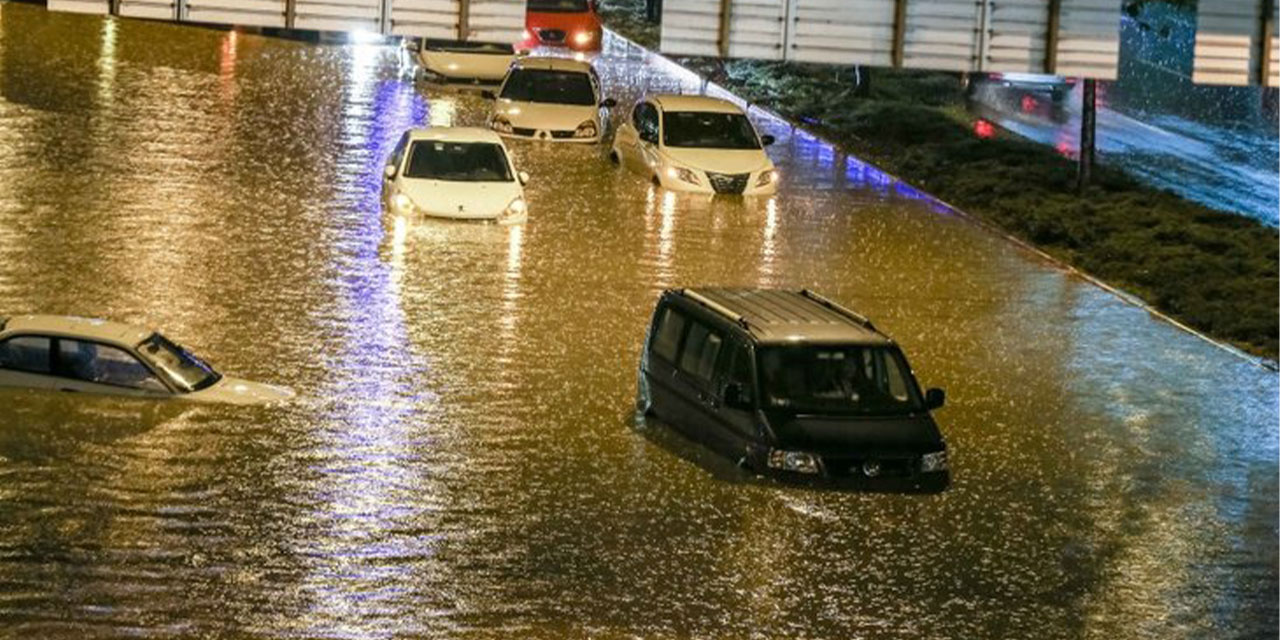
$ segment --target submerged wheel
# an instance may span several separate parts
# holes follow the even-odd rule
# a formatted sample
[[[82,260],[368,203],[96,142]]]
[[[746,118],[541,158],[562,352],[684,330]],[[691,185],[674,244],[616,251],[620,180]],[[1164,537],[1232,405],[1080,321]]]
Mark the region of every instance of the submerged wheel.
[[[616,150],[617,149],[612,149],[609,154],[609,160],[616,166],[620,166],[620,158]]]

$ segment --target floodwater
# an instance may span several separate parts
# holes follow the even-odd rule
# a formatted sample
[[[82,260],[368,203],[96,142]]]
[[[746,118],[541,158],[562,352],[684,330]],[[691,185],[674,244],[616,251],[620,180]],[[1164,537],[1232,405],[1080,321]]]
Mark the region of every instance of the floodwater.
[[[132,407],[106,400],[6,394],[0,430],[0,636],[19,638],[155,637],[902,638],[1213,638],[1271,635],[1277,627],[1277,374],[1155,318],[806,135],[756,113],[779,142],[771,151],[785,175],[779,196],[755,201],[677,197],[611,168],[600,148],[513,144],[519,165],[531,172],[529,223],[511,227],[449,224],[384,215],[379,200],[381,162],[406,126],[481,123],[485,102],[474,96],[414,86],[394,47],[321,45],[174,25],[46,13],[38,6],[3,4],[0,8],[0,309],[100,316],[157,326],[231,373],[295,387],[301,398],[285,407]],[[924,384],[948,389],[948,405],[936,414],[952,449],[954,487],[938,496],[812,492],[745,479],[660,425],[635,425],[631,417],[636,361],[648,313],[660,288],[696,284],[811,287],[867,313],[903,344]],[[643,89],[697,89],[697,79],[614,40],[599,65],[611,95],[627,105]]]

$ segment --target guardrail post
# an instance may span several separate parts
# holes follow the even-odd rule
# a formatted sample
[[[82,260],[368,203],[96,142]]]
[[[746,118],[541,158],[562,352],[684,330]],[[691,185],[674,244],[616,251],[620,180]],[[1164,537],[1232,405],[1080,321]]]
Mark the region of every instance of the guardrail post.
[[[1047,27],[1045,41],[1045,49],[1044,72],[1048,74],[1056,74],[1061,12],[1061,0],[1049,0],[1048,9]]]
[[[288,29],[294,29],[296,22],[296,0],[285,0],[285,27]]]
[[[1083,80],[1081,124],[1078,164],[1077,187],[1078,191],[1083,192],[1090,182],[1095,158],[1096,138],[1096,79],[1086,78]]]
[[[470,0],[459,0],[458,41],[469,41],[470,33]]]
[[[1266,86],[1270,73],[1270,60],[1272,52],[1272,39],[1276,33],[1275,16],[1275,0],[1260,0],[1261,15],[1259,17],[1259,42],[1253,52],[1255,59],[1250,72],[1250,84],[1256,84],[1260,86]]]
[[[719,35],[718,46],[719,56],[723,58],[727,58],[729,54],[730,42],[730,25],[732,4],[732,0],[720,0],[720,12]]]
[[[894,68],[902,68],[904,64],[905,50],[905,40],[907,16],[907,4],[908,0],[895,0],[893,35],[891,55],[891,63]]]

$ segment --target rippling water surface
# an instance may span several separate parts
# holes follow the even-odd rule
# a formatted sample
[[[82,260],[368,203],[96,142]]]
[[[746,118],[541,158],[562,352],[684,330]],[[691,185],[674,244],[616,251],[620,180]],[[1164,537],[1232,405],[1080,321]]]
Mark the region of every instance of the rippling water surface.
[[[0,4],[0,311],[93,315],[157,326],[237,375],[294,386],[298,402],[274,408],[152,406],[8,393],[0,405],[0,637],[210,636],[335,637],[1113,638],[1250,637],[1274,633],[1277,622],[1277,376],[1149,316],[801,133],[761,116],[785,179],[778,197],[751,202],[675,197],[610,167],[600,148],[513,144],[518,163],[532,174],[529,223],[507,228],[395,218],[380,211],[380,164],[406,126],[482,123],[486,104],[475,96],[415,86],[393,47],[322,45],[171,25],[47,13],[37,6]],[[946,387],[950,404],[937,414],[953,452],[955,487],[936,497],[798,491],[750,481],[658,425],[635,428],[629,416],[642,331],[659,289],[697,283],[814,288],[866,312],[903,344],[924,384]],[[611,95],[626,105],[643,89],[697,89],[697,80],[616,41],[598,63]]]

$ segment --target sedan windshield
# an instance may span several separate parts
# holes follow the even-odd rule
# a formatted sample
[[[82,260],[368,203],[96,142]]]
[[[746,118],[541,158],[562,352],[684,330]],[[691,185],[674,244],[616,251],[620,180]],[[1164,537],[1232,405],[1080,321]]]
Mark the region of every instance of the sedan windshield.
[[[532,69],[513,70],[502,88],[500,97],[514,101],[577,105],[595,105],[597,101],[588,74],[581,72]]]
[[[209,387],[221,379],[221,375],[210,366],[188,351],[157,333],[153,334],[137,346],[137,351],[158,370],[164,373],[180,390],[188,392],[196,391]]]
[[[761,149],[760,142],[750,122],[744,115],[735,113],[693,112],[665,112],[664,117],[664,142],[667,147],[733,149]]]
[[[527,6],[527,10],[533,12],[586,12],[588,9],[588,0],[528,0]]]
[[[405,178],[413,178],[468,182],[512,182],[512,177],[507,158],[501,146],[491,143],[448,142],[442,141],[418,141],[413,144],[409,160],[404,172]]]
[[[922,411],[923,407],[917,387],[907,373],[906,363],[897,348],[878,346],[798,346],[760,348],[760,369],[766,406],[804,413],[847,413],[867,415],[901,415]]]

